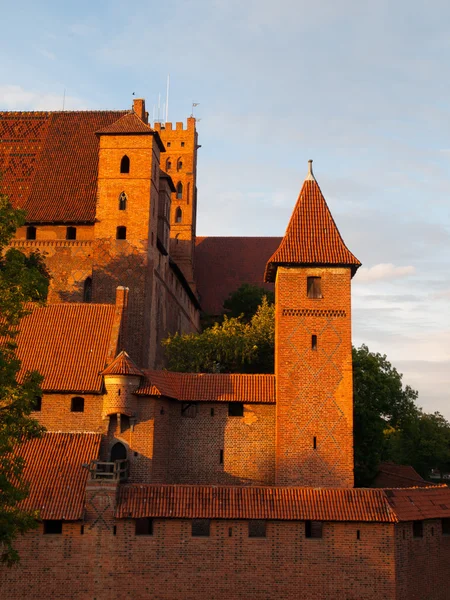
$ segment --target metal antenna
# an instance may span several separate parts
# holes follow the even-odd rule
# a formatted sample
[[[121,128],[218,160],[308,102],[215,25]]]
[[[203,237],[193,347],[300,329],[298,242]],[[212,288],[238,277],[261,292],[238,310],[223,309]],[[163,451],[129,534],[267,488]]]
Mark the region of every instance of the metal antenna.
[[[63,104],[62,109],[64,112],[65,108],[65,98],[66,90],[64,87],[63,98]]]
[[[201,103],[197,103],[193,102],[192,105],[192,112],[190,116],[192,117],[196,117],[194,115],[194,108],[198,106]]]
[[[167,81],[166,98],[166,103],[165,118],[165,122],[168,122],[169,101],[169,88],[170,80],[170,76],[168,73],[167,77]]]

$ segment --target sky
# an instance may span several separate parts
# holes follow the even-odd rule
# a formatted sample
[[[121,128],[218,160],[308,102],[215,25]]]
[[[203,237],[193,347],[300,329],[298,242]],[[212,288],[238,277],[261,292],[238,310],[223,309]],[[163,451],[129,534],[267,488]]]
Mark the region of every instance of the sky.
[[[307,160],[313,158],[315,175],[348,248],[364,263],[353,280],[353,341],[387,356],[409,385],[419,391],[419,404],[428,412],[440,411],[450,420],[450,215],[450,5],[448,1],[362,0],[182,0],[119,2],[115,0],[78,0],[7,3],[1,0],[4,26],[0,40],[0,110],[61,110],[64,101],[65,109],[131,109],[133,95],[145,98],[151,118],[160,93],[164,102],[167,77],[170,73],[169,121],[184,121],[194,109],[199,133],[198,182],[198,235],[279,236],[284,233],[307,170]]]

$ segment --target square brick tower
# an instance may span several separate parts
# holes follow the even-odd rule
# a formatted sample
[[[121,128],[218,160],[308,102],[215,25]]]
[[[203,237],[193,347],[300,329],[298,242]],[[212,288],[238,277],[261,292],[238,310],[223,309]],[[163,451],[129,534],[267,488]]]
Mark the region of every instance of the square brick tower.
[[[351,324],[351,278],[361,264],[348,249],[342,239],[319,187],[313,175],[311,160],[308,175],[303,185],[285,235],[279,247],[267,263],[265,281],[276,283],[276,314],[275,363],[277,410],[276,439],[276,484],[322,487],[353,487],[353,410]]]

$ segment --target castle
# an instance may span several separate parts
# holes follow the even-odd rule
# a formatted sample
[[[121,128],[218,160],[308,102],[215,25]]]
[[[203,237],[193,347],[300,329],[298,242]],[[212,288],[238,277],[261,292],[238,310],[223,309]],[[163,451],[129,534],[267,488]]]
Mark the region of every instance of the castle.
[[[23,370],[37,369],[44,375],[42,398],[37,398],[34,415],[48,430],[43,438],[25,444],[18,450],[26,460],[25,476],[30,482],[30,493],[23,507],[40,510],[40,527],[16,540],[22,564],[1,572],[0,595],[5,598],[106,599],[337,599],[354,600],[447,598],[445,580],[450,573],[450,490],[442,486],[396,489],[354,489],[353,484],[353,428],[351,332],[351,278],[361,264],[343,242],[310,166],[283,238],[196,238],[198,140],[193,117],[182,123],[150,126],[143,100],[135,100],[132,112],[0,113],[0,168],[3,188],[14,204],[27,210],[27,222],[11,244],[25,251],[42,250],[52,275],[48,306],[34,309],[22,322],[17,347]],[[264,284],[276,291],[275,374],[269,375],[171,373],[164,370],[160,342],[170,331],[198,331],[200,309],[216,315],[226,294],[246,282]]]

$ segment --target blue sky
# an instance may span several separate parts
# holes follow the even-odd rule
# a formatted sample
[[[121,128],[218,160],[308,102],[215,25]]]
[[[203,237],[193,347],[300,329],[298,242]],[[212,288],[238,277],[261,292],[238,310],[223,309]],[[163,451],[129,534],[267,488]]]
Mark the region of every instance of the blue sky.
[[[315,174],[347,245],[364,264],[353,285],[353,341],[385,354],[404,375],[404,381],[419,390],[419,403],[428,411],[439,410],[450,419],[450,219],[449,214],[450,170],[450,5],[443,1],[368,1],[240,0],[171,0],[164,2],[68,1],[62,2],[21,2],[3,7],[4,24],[0,44],[0,108],[15,110],[60,110],[66,88],[65,109],[121,109],[131,107],[132,93],[146,98],[150,115],[160,93],[164,96],[167,73],[171,79],[169,121],[185,120],[194,101],[200,103],[196,110],[200,140],[198,230],[199,235],[283,235],[307,169],[307,160],[313,157]]]

